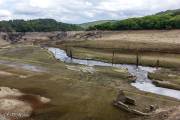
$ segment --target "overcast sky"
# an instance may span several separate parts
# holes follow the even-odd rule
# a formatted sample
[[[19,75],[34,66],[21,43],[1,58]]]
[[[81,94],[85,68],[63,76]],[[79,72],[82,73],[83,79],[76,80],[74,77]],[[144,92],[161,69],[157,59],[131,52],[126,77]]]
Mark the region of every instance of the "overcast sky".
[[[25,19],[46,18],[51,18],[55,19],[59,21],[70,23],[81,23],[98,20],[115,19],[122,19],[131,17],[135,17],[153,14],[157,12],[164,11],[170,9],[176,9],[180,8],[180,0],[0,0],[0,20],[15,19]]]

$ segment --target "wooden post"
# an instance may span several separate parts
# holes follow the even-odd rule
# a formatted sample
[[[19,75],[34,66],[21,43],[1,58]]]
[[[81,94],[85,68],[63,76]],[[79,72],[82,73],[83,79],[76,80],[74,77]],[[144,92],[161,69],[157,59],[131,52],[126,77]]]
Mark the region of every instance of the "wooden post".
[[[156,63],[156,68],[159,68],[160,61],[158,59]]]
[[[137,49],[136,60],[136,65],[138,68],[139,64],[139,51]]]
[[[72,50],[70,48],[70,57],[72,60],[73,55],[72,57]]]
[[[112,60],[112,64],[113,66],[114,62],[115,51],[113,51]]]

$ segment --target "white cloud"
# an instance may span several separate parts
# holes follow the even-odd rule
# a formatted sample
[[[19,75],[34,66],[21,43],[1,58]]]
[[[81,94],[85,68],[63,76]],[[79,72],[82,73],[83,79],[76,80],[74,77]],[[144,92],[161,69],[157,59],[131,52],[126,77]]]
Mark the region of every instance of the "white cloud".
[[[7,17],[11,16],[11,12],[10,12],[7,10],[0,10],[0,17]]]
[[[5,19],[3,20],[11,19],[12,14],[11,13],[10,11],[6,10],[0,9],[0,19]]]
[[[156,10],[167,9],[171,9],[180,8],[180,0],[162,0],[164,1],[160,0],[103,0],[102,3],[101,1],[97,7],[99,9],[101,9],[107,11],[118,11],[116,12],[120,11],[131,10],[135,12],[135,11],[140,10]]]
[[[45,18],[53,18],[59,21],[75,23],[79,23],[96,20],[105,19],[123,19],[128,17],[141,16],[142,16],[170,9],[175,9],[180,8],[180,0],[0,0],[0,6],[1,4],[0,16],[4,16],[0,18],[1,19],[24,19]]]
[[[30,2],[30,6],[34,7],[43,8],[48,8],[52,6],[53,2],[50,1],[52,0],[30,0],[29,4]]]
[[[98,6],[96,7],[99,9],[101,9],[107,11],[114,11],[125,10],[137,8],[142,7],[142,0],[108,0],[100,2]]]

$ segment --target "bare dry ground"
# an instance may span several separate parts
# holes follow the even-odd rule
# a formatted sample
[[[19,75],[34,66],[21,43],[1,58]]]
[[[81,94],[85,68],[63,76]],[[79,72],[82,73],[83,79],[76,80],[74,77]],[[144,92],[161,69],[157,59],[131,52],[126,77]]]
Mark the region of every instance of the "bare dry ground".
[[[16,120],[28,118],[31,116],[35,108],[36,109],[41,107],[39,106],[42,106],[47,103],[51,100],[40,96],[35,95],[25,94],[20,91],[16,89],[12,89],[7,87],[0,87],[0,119],[3,120]]]
[[[9,44],[9,43],[0,38],[0,47],[2,47]]]
[[[173,53],[179,52],[180,48],[179,46],[180,44],[180,30],[169,30],[165,31],[159,30],[160,31],[154,30],[147,30],[145,31],[122,31],[118,32],[114,31],[112,32],[108,31],[91,33],[86,32],[82,34],[78,37],[75,35],[74,39],[79,42],[72,44],[73,45],[79,47],[91,48],[104,49],[109,49],[119,51],[137,50],[138,49],[142,51],[147,51],[168,52],[175,52]],[[97,36],[93,38],[92,36]],[[98,34],[99,34],[99,36],[95,35]],[[68,39],[65,41],[68,42]]]
[[[151,47],[151,44],[155,45],[156,44],[161,45],[161,43],[163,43],[167,45],[170,44],[179,44],[180,42],[180,30],[136,30],[133,31],[77,31],[57,32],[37,32],[17,33],[0,33],[0,45],[2,41],[2,44],[8,43],[5,41],[14,41],[14,39],[17,43],[19,41],[25,43],[30,43],[34,42],[38,43],[45,42],[49,42],[56,41],[56,42],[64,40],[66,41],[73,40],[86,40],[109,41],[113,43],[117,43],[126,42],[126,46],[127,45],[129,45],[127,43],[140,43],[149,44]],[[5,39],[7,40],[2,40]]]
[[[141,31],[128,31],[112,32],[104,32],[106,33],[102,35],[102,38],[98,38],[98,40],[112,40],[125,41],[142,42],[149,43],[151,42],[160,44],[161,43],[178,43],[179,45],[180,41],[180,30],[141,30],[143,31],[139,30]]]
[[[165,110],[164,107],[171,107],[179,105],[179,101],[172,98],[157,95],[140,91],[130,85],[130,81],[127,72],[121,72],[107,68],[88,68],[84,66],[74,65],[76,64],[71,65],[55,60],[51,54],[46,51],[46,50],[36,46],[13,45],[8,48],[4,48],[0,50],[0,58],[3,64],[0,64],[0,79],[1,85],[18,89],[26,93],[41,95],[51,99],[52,106],[48,108],[35,111],[32,117],[35,120],[68,120],[66,119],[75,120],[121,120],[132,120],[134,117],[137,120],[161,120],[161,115],[155,115],[155,118],[144,118],[139,116],[135,116],[129,113],[117,109],[112,106],[112,101],[117,97],[117,92],[121,89],[128,93],[129,96],[135,98],[137,101],[139,109],[143,108],[148,105],[158,104],[161,109]],[[145,53],[141,57],[144,65],[150,65],[155,64],[156,60],[161,58],[160,65],[176,66],[180,64],[180,54],[171,54],[180,48],[179,44],[179,30],[174,30],[172,31],[140,31],[104,32],[79,32],[71,33],[65,38],[61,38],[62,36],[57,37],[57,33],[27,33],[21,38],[24,43],[28,42],[30,43],[36,41],[41,44],[41,41],[50,43],[55,35],[54,43],[58,43],[54,46],[63,47],[73,47],[73,55],[83,58],[88,58],[103,60],[112,61],[112,51],[116,48],[116,53],[115,57],[117,57],[116,62],[126,62],[127,60],[131,63],[135,63],[137,47],[147,51],[149,53]],[[46,71],[41,73],[34,71],[34,67],[41,70]],[[170,53],[161,54],[163,50],[172,52]],[[155,49],[155,53],[150,53]],[[172,113],[176,117],[177,117],[176,113]],[[166,118],[171,118],[165,114]],[[166,120],[163,117],[162,120]],[[10,63],[11,66],[7,65]]]

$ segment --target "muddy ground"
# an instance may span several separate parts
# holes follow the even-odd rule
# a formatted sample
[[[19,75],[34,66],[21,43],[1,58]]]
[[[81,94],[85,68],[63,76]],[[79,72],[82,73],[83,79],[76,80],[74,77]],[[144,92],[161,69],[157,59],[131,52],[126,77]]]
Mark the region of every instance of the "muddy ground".
[[[1,44],[2,46],[0,50],[0,86],[3,86],[17,89],[27,94],[39,95],[51,99],[50,103],[42,109],[36,109],[28,119],[39,120],[65,120],[69,119],[74,120],[140,120],[173,120],[180,115],[178,115],[179,108],[174,106],[180,106],[180,101],[173,98],[166,97],[140,91],[130,85],[132,79],[126,70],[114,70],[113,68],[101,67],[92,67],[90,68],[85,66],[73,64],[66,64],[55,59],[51,53],[41,47],[45,45],[67,48],[72,50],[73,56],[80,58],[104,60],[108,62],[112,62],[112,52],[116,47],[118,48],[115,53],[116,63],[126,63],[127,61],[133,65],[136,61],[136,52],[132,52],[132,50],[136,50],[143,47],[145,51],[141,57],[141,64],[146,65],[156,65],[157,58],[161,60],[159,66],[173,67],[179,65],[179,55],[176,50],[179,49],[179,33],[178,35],[179,30],[174,30],[172,31],[140,31],[134,32],[135,31],[116,32],[80,32],[58,33],[29,33],[14,35],[9,38],[7,37],[5,41],[6,44]],[[124,91],[129,96],[135,99],[137,103],[136,109],[142,110],[150,105],[158,104],[162,111],[158,112],[152,116],[145,117],[134,115],[113,106],[112,103],[116,98],[120,89]],[[164,50],[170,50],[170,53],[162,52]],[[157,46],[161,49],[156,50]],[[126,47],[128,42],[130,46]],[[4,38],[0,40],[4,42]],[[160,47],[158,42],[161,42]],[[10,40],[13,38],[15,41]]]
[[[0,57],[2,61],[8,61],[14,65],[9,66],[8,64],[0,64],[0,70],[3,71],[0,77],[1,86],[4,86],[19,89],[25,93],[30,94],[40,95],[47,98],[51,99],[50,105],[49,105],[42,109],[38,109],[33,112],[31,119],[36,120],[44,120],[48,119],[55,120],[65,120],[69,119],[76,120],[92,119],[97,120],[101,119],[106,120],[120,120],[131,120],[135,118],[139,120],[141,119],[150,119],[149,117],[144,118],[144,117],[134,115],[117,108],[112,105],[112,101],[116,99],[119,89],[124,90],[128,96],[132,97],[137,100],[137,105],[139,105],[135,107],[141,110],[150,105],[158,104],[160,108],[172,107],[179,105],[179,101],[175,99],[167,97],[157,95],[149,93],[142,92],[131,86],[130,83],[129,73],[124,70],[113,70],[113,68],[102,67],[88,68],[84,66],[73,64],[66,64],[62,62],[55,60],[53,56],[45,49],[41,49],[40,47],[32,46],[14,46],[14,44],[11,48],[5,49],[1,49],[0,53]],[[27,69],[21,66],[27,64],[29,66],[33,66],[39,70],[38,72],[33,69]]]

